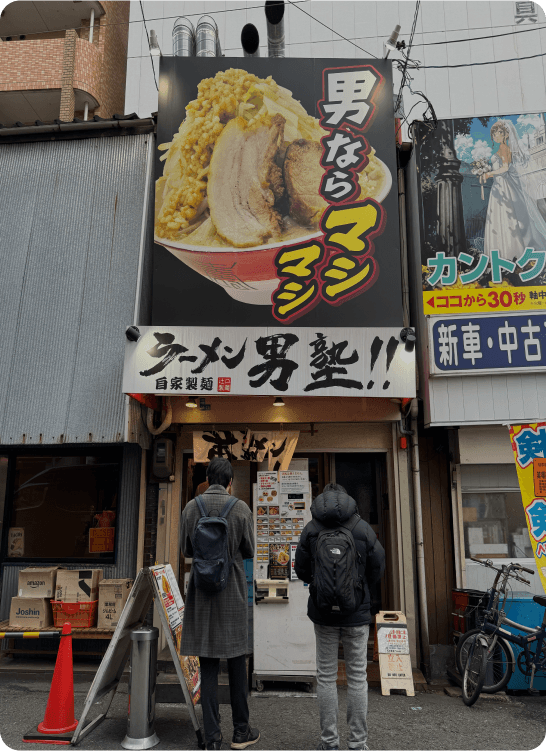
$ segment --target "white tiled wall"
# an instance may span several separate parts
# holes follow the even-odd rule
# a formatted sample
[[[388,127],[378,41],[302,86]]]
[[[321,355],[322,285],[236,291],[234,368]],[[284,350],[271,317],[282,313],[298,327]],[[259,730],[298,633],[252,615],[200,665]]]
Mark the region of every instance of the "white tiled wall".
[[[546,53],[546,16],[537,3],[539,29],[531,32],[489,39],[475,39],[532,28],[529,24],[517,26],[515,22],[515,3],[510,0],[485,1],[425,0],[421,4],[411,57],[424,66],[488,62]],[[383,55],[383,45],[397,22],[402,26],[400,38],[408,41],[415,9],[414,0],[388,1],[309,0],[298,4],[286,4],[285,19],[286,57],[337,57],[364,58]],[[423,91],[431,101],[439,118],[546,111],[546,56],[532,59],[466,68],[434,69],[425,67],[413,72],[412,89]],[[163,54],[172,55],[172,27],[177,16],[188,15],[195,25],[202,13],[212,14],[218,24],[222,49],[226,56],[242,56],[240,33],[245,23],[253,23],[259,30],[261,55],[267,56],[266,26],[262,0],[148,0],[143,6],[148,28],[156,31]],[[131,2],[126,110],[144,117],[157,110],[157,96],[139,2]],[[405,112],[409,110],[417,100],[406,88],[404,96]],[[411,119],[419,118],[425,106],[418,104],[412,112]],[[395,89],[401,76],[395,70]],[[448,43],[459,39],[476,41]],[[431,42],[447,42],[431,46]]]

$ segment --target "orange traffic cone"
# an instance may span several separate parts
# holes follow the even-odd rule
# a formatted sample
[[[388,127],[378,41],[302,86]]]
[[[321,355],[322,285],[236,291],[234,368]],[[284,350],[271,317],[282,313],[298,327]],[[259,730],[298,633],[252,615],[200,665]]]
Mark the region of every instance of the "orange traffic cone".
[[[72,645],[71,624],[67,622],[63,626],[60,644],[44,719],[38,726],[37,731],[26,734],[22,740],[26,742],[37,742],[45,744],[51,744],[70,745],[73,732],[76,728],[78,723],[74,718],[74,699],[73,676]]]

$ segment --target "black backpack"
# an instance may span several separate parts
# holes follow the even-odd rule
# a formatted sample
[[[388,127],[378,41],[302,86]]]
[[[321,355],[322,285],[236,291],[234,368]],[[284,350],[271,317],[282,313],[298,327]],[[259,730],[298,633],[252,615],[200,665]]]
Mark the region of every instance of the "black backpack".
[[[192,566],[194,581],[196,588],[211,593],[217,593],[222,591],[226,588],[232,562],[229,556],[228,543],[228,528],[227,517],[238,499],[231,495],[218,516],[208,516],[203,497],[199,496],[195,498],[201,516],[198,520],[192,539],[193,555],[193,562]]]
[[[354,613],[362,603],[364,588],[359,569],[362,559],[356,548],[352,531],[360,519],[360,515],[356,514],[347,523],[334,528],[325,527],[315,519],[312,520],[319,532],[312,566],[313,572],[310,593],[317,609],[328,614],[344,616]]]

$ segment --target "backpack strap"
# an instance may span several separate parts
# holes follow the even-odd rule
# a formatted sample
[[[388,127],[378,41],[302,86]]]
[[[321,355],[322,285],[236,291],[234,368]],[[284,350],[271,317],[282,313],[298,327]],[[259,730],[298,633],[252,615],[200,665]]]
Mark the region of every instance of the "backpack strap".
[[[208,516],[208,512],[205,506],[202,495],[200,495],[195,498],[196,503],[201,515],[201,517],[204,517]]]
[[[221,517],[226,518],[229,514],[233,507],[239,499],[231,495],[230,497],[221,511],[218,516]]]
[[[360,520],[361,518],[359,514],[355,512],[355,513],[351,519],[345,524],[340,525],[343,526],[349,531],[352,532]]]
[[[315,527],[316,531],[319,533],[327,527],[317,520],[318,519],[313,518],[311,522]]]

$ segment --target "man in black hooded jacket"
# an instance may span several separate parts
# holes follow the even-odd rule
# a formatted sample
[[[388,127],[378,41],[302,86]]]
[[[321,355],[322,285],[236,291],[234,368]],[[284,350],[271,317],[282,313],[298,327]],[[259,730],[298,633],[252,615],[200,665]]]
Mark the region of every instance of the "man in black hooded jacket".
[[[356,502],[346,492],[342,486],[333,483],[325,486],[323,493],[314,500],[311,508],[313,519],[319,521],[320,529],[312,522],[308,523],[304,529],[296,552],[295,569],[297,576],[306,583],[312,583],[315,553],[319,531],[324,528],[351,527],[357,552],[360,556],[359,572],[363,593],[360,605],[354,612],[344,615],[320,611],[310,595],[308,602],[308,616],[315,625],[317,668],[317,692],[321,729],[321,749],[339,749],[339,737],[337,727],[338,705],[336,681],[337,677],[339,640],[343,644],[348,687],[347,698],[347,719],[349,730],[348,749],[367,749],[367,644],[371,619],[370,606],[370,587],[382,577],[385,563],[385,553],[374,532],[368,523],[361,519],[353,526],[357,512]]]

